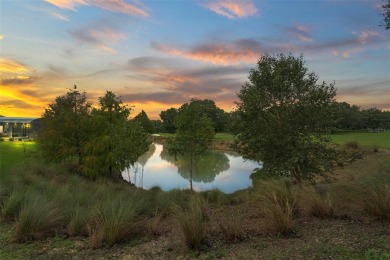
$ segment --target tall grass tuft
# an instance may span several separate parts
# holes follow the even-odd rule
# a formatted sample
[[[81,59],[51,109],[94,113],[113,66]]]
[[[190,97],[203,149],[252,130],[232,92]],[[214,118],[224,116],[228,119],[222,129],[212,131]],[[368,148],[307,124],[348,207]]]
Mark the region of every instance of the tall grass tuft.
[[[184,209],[178,206],[175,207],[175,211],[177,215],[180,227],[183,233],[184,237],[184,242],[188,249],[200,249],[202,242],[204,238],[205,228],[205,221],[203,209],[204,203],[200,197],[194,196],[190,202],[188,209]]]
[[[330,194],[326,193],[322,195],[319,190],[313,187],[306,187],[301,189],[298,197],[299,201],[300,207],[305,215],[314,217],[319,218],[323,218],[332,217],[334,213],[333,201]]]
[[[92,247],[96,248],[103,245],[104,243],[109,246],[116,244],[130,238],[136,234],[136,227],[139,226],[138,213],[138,206],[135,200],[130,198],[126,199],[121,197],[117,198],[108,199],[99,204],[95,212],[95,220],[90,227],[92,243]]]
[[[264,211],[265,218],[271,231],[279,233],[284,235],[288,235],[294,232],[295,227],[294,216],[297,210],[296,199],[289,186],[285,183],[279,183],[275,182],[270,184],[272,189],[263,195]]]
[[[155,236],[159,234],[158,229],[165,213],[165,210],[160,211],[157,209],[154,210],[153,216],[148,226],[148,230],[150,235],[153,236]]]
[[[386,184],[378,184],[374,185],[366,186],[363,191],[364,193],[364,197],[362,200],[363,208],[367,214],[376,218],[383,221],[390,219],[390,185]]]
[[[69,222],[67,226],[67,233],[71,236],[76,236],[80,235],[83,236],[88,235],[87,223],[88,213],[88,209],[79,206],[75,206],[77,207],[74,207],[70,214]]]
[[[14,190],[8,198],[4,200],[4,204],[2,206],[1,213],[2,219],[6,221],[13,220],[17,217],[22,207],[26,202],[28,198],[32,195],[30,191],[20,190]]]
[[[34,238],[42,238],[54,234],[58,229],[62,229],[65,225],[66,219],[64,212],[61,209],[62,205],[57,205],[59,204],[53,201],[49,201],[41,196],[36,196],[30,200],[23,205],[16,220],[14,235],[15,241],[25,241]]]

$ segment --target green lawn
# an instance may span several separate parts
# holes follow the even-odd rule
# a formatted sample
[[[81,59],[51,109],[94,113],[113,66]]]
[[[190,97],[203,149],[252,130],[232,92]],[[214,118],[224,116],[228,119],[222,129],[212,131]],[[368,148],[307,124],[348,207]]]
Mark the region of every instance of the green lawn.
[[[347,131],[338,131],[333,134],[329,135],[335,143],[342,144],[353,141],[355,141],[364,146],[377,146],[383,148],[390,148],[390,132],[371,133],[369,132]]]
[[[377,146],[383,148],[390,148],[390,132],[386,132],[374,133],[358,131],[338,131],[333,134],[329,135],[335,143],[340,144],[344,144],[353,141],[357,141],[360,145],[367,146]],[[214,140],[233,141],[235,137],[231,134],[227,133],[217,133],[214,138]],[[171,137],[175,134],[162,133],[158,133],[162,136]]]
[[[0,142],[0,172],[3,172],[7,170],[13,166],[21,162],[28,155],[35,151],[36,151],[36,143],[34,142],[29,142],[13,141],[11,142]]]

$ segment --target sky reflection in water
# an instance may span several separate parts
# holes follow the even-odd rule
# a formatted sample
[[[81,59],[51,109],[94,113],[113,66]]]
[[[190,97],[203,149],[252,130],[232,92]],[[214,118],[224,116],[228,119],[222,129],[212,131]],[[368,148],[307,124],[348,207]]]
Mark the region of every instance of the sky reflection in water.
[[[179,157],[175,160],[174,156],[170,155],[165,147],[161,144],[153,143],[148,152],[141,156],[135,166],[129,168],[122,172],[122,175],[125,180],[130,181],[138,187],[149,189],[155,186],[159,186],[162,190],[167,191],[177,188],[180,189],[186,189],[190,187],[188,165],[187,161],[183,158]],[[253,183],[249,177],[253,170],[260,165],[251,161],[246,161],[236,153],[219,151],[208,151],[200,160],[194,170],[193,179],[193,184],[194,190],[200,191],[213,189],[216,188],[226,193],[230,193],[250,187]]]

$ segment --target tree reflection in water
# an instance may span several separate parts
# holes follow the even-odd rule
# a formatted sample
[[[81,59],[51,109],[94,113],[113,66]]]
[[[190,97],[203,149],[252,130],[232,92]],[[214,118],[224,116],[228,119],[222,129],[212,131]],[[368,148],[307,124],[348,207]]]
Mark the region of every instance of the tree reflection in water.
[[[155,144],[151,144],[148,151],[144,154],[138,158],[138,160],[133,166],[129,167],[126,169],[128,177],[129,182],[134,184],[138,187],[143,187],[143,183],[144,167],[155,152],[156,148]],[[132,183],[131,179],[130,176],[130,172],[131,170],[134,174],[134,179]],[[137,184],[137,180],[138,178],[138,182]]]
[[[183,178],[187,179],[191,182],[192,181],[208,183],[213,182],[218,174],[229,169],[229,159],[225,153],[219,151],[209,150],[203,155],[202,155],[197,163],[194,168],[193,175],[193,180],[190,179],[190,166],[189,159],[184,156],[176,156],[169,154],[168,149],[164,146],[161,152],[160,157],[161,159],[174,164],[178,168],[178,172]]]

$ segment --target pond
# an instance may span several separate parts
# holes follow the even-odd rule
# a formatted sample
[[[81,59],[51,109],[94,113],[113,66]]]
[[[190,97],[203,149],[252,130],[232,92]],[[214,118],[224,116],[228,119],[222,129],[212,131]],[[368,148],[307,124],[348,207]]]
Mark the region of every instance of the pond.
[[[145,189],[149,189],[155,186],[159,186],[162,190],[167,191],[174,189],[186,189],[190,188],[190,178],[188,162],[185,158],[179,156],[176,158],[168,153],[168,149],[163,144],[153,143],[148,152],[141,156],[135,165],[124,170],[122,173],[123,178],[138,187]],[[200,159],[194,169],[192,179],[193,189],[197,191],[202,191],[216,188],[225,193],[230,193],[250,187],[252,183],[250,176],[254,169],[261,167],[258,163],[251,161],[245,161],[238,153],[223,151],[212,150],[206,152]]]

